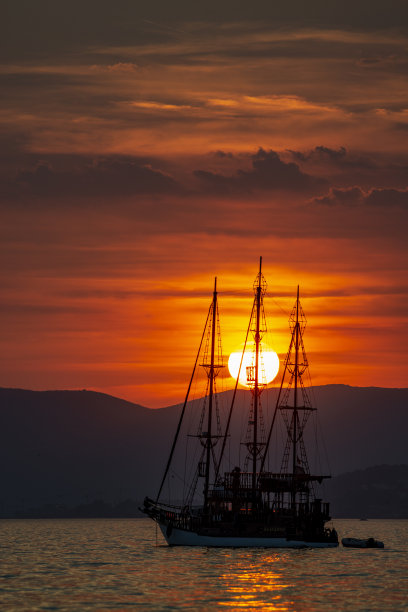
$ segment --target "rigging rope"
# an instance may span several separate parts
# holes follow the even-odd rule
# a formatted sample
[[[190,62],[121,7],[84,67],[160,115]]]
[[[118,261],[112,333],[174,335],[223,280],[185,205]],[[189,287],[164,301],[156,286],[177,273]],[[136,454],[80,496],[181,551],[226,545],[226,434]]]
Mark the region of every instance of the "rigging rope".
[[[177,441],[180,431],[187,403],[196,368],[201,350],[202,344],[207,326],[211,310],[212,304],[211,305],[208,312],[206,321],[200,343],[195,362],[192,374],[190,380],[185,399],[179,421],[176,433],[168,461],[166,467],[158,493],[156,497],[156,503],[158,502],[163,486],[167,476],[168,472],[173,456]]]

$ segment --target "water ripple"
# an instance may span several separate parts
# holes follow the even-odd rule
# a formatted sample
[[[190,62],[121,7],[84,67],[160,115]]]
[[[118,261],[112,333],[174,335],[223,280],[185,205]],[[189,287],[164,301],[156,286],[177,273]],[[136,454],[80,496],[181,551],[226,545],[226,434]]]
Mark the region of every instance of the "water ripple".
[[[297,550],[168,548],[159,537],[157,546],[155,525],[148,520],[4,520],[0,522],[0,587],[2,612],[49,610],[67,611],[174,610],[203,610],[322,611],[401,611],[407,609],[408,589],[408,561],[407,557],[408,521],[335,521],[340,536],[375,537],[385,541],[385,550],[332,549],[322,550],[315,549]]]

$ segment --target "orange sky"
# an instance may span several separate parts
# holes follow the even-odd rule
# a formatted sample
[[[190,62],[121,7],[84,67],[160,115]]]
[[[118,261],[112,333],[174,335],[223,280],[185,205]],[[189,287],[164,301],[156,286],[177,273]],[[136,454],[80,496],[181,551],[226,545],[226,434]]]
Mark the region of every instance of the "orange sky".
[[[5,50],[0,66],[3,95],[0,142],[2,332],[0,385],[35,389],[68,388],[97,389],[153,407],[179,402],[183,397],[211,297],[213,277],[218,275],[223,351],[227,354],[243,341],[252,300],[252,286],[261,254],[269,292],[264,302],[276,350],[283,355],[289,339],[287,321],[298,283],[308,322],[305,338],[314,384],[338,383],[398,387],[407,386],[407,277],[408,165],[407,36],[403,28],[404,4],[393,0],[394,21],[388,17],[385,3],[378,2],[377,13],[364,15],[350,9],[348,22],[333,9],[294,20],[284,9],[274,15],[267,3],[259,3],[258,12],[208,14],[175,12],[162,20],[123,4],[112,17],[108,3],[102,2],[97,16],[85,1],[81,24],[73,21],[73,8],[38,6],[38,12],[23,17],[10,5]],[[38,21],[38,39],[26,35],[35,25]]]

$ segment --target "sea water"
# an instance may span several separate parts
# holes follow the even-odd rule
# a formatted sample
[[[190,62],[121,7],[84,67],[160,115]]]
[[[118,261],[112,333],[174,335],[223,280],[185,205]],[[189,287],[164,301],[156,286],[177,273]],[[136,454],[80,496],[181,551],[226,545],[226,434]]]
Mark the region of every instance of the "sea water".
[[[59,610],[63,611],[146,610],[288,610],[293,611],[408,610],[408,521],[394,520],[337,520],[333,523],[341,537],[374,537],[385,542],[385,549],[347,549],[340,546],[334,549],[304,549],[300,550],[177,548],[168,547],[150,519],[73,520],[0,520],[0,611]]]

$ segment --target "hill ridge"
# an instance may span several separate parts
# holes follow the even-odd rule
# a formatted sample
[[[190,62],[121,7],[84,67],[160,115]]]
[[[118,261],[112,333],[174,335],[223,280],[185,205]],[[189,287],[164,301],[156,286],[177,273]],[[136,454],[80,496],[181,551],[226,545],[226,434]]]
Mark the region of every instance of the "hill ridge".
[[[0,491],[0,506],[12,508],[20,506],[30,507],[59,502],[70,506],[83,503],[91,499],[103,499],[108,503],[116,503],[126,498],[141,499],[146,495],[154,495],[170,450],[180,411],[180,404],[154,409],[95,391],[64,390],[34,391],[23,389],[0,388],[0,459],[2,467],[2,487]],[[365,388],[340,385],[314,386],[320,422],[333,476],[382,464],[408,464],[408,452],[405,433],[408,428],[408,389]],[[241,391],[237,396],[237,411],[247,411],[246,398],[249,392]]]

